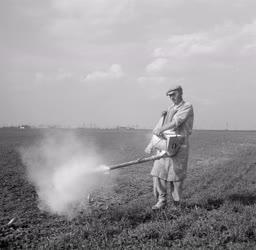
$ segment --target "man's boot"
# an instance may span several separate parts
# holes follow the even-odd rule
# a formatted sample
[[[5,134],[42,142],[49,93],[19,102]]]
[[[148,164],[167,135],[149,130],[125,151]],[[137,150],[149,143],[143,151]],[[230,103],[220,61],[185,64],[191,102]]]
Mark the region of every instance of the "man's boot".
[[[153,207],[152,205],[152,210],[159,210],[165,208],[166,204],[166,201],[164,200],[159,200]]]

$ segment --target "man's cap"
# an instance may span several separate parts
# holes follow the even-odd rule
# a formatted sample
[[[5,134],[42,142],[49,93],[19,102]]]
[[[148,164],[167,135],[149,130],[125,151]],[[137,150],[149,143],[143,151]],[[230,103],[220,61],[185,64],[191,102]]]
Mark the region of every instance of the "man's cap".
[[[179,90],[177,91],[181,91],[182,94],[182,89],[181,85],[176,85],[172,87],[166,92],[167,97],[168,96],[169,96],[173,94],[175,92],[173,91]]]

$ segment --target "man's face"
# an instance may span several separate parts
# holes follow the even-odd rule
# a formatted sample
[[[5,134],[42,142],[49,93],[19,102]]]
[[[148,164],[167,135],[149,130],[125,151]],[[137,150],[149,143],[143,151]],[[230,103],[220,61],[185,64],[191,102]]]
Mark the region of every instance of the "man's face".
[[[182,95],[180,91],[177,90],[175,91],[170,95],[169,96],[172,102],[176,105],[180,103],[182,99]]]

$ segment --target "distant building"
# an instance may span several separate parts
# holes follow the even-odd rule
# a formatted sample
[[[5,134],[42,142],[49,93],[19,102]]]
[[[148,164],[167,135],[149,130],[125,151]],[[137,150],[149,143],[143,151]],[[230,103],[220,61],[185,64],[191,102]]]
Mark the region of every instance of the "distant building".
[[[17,128],[22,129],[30,129],[32,127],[28,125],[22,125]]]

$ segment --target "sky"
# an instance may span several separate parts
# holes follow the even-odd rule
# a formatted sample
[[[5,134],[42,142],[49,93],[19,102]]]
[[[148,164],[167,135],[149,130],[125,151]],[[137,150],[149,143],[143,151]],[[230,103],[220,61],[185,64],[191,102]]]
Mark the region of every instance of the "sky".
[[[0,64],[0,126],[26,124],[35,125],[94,126],[111,128],[117,126],[137,126],[141,128],[153,128],[160,116],[162,111],[168,108],[170,101],[165,93],[172,85],[181,84],[184,91],[184,99],[193,105],[195,116],[194,129],[256,129],[256,117],[254,109],[256,105],[256,0],[250,0],[46,0],[42,1],[28,0],[0,0]]]

